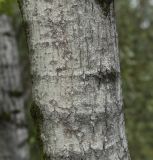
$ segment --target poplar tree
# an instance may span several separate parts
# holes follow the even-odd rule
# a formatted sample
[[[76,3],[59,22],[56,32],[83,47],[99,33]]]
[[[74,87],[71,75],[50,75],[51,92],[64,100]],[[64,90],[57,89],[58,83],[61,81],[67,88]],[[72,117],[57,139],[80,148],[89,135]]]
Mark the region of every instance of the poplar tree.
[[[1,14],[0,19],[0,160],[29,160],[29,147],[27,141],[28,137],[28,133],[25,115],[25,99],[24,92],[22,84],[21,71],[21,66],[19,62],[19,55],[16,42],[15,35],[15,34],[12,27],[11,20],[6,16]]]
[[[118,41],[115,21],[114,0],[19,0],[20,7],[22,12],[23,18],[25,22],[31,61],[32,85],[32,93],[33,99],[32,114],[38,129],[45,160],[130,160],[124,126],[124,117],[122,107],[122,96],[120,84],[120,72],[118,52]]]

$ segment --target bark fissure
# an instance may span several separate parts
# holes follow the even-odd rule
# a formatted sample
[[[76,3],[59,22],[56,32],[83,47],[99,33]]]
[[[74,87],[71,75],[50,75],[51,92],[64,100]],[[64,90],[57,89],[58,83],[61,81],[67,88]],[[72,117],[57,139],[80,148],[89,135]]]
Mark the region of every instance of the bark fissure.
[[[107,17],[109,15],[110,11],[110,7],[111,3],[114,3],[114,0],[97,0],[97,2],[102,8],[103,14]]]

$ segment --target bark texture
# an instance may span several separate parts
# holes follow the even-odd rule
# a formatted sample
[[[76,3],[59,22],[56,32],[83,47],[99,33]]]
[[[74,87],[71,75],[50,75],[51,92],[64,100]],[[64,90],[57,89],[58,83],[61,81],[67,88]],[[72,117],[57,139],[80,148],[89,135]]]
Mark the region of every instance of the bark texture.
[[[19,0],[20,7],[27,27],[27,33],[31,59],[33,83],[32,91],[33,93],[33,100],[32,113],[39,130],[43,148],[44,156],[46,160],[130,160],[129,156],[124,126],[124,118],[122,110],[122,99],[120,85],[120,71],[118,55],[117,36],[115,23],[114,4],[114,0],[24,0]]]
[[[0,16],[0,160],[29,160],[29,153],[27,141],[28,136],[27,131],[27,126],[25,122],[24,101],[24,94],[21,81],[21,70],[20,72],[21,67],[19,63],[19,56],[17,48],[16,40],[15,39],[15,35],[12,29],[10,21],[8,17],[4,15]]]

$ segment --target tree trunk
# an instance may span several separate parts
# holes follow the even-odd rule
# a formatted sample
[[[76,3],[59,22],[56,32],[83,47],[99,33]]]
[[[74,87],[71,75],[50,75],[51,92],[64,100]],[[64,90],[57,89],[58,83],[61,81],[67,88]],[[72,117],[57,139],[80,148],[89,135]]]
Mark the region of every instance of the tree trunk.
[[[10,21],[8,17],[4,15],[3,15],[1,16],[0,17],[0,160],[29,160],[29,154],[27,142],[28,135],[27,132],[27,126],[25,122],[24,103],[24,99],[23,90],[21,82],[21,73],[20,69],[21,67],[19,64],[19,57],[17,49],[17,45],[15,40],[15,36],[11,26]]]
[[[122,110],[122,99],[120,85],[120,72],[118,54],[117,37],[114,12],[114,0],[34,0],[19,0],[20,5],[24,20],[26,21],[26,26],[31,59],[33,85],[32,89],[33,99],[32,114],[35,120],[39,130],[40,139],[42,143],[45,160],[130,160],[129,156],[124,127],[124,118]]]

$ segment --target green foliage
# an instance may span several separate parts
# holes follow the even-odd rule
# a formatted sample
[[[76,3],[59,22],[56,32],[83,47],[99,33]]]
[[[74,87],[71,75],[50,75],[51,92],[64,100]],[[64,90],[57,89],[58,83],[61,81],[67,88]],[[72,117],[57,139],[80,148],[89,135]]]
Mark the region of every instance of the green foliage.
[[[152,43],[153,37],[153,7],[148,1],[144,0],[138,0],[138,6],[131,6],[130,1],[126,0],[118,0],[117,5],[117,15],[118,23],[119,39],[119,43],[121,62],[121,68],[123,87],[124,100],[126,115],[126,124],[131,155],[133,160],[153,160],[153,143],[152,139],[153,133],[153,74],[152,68],[153,70],[153,47]]]
[[[14,15],[17,10],[16,0],[0,0],[0,14],[4,14],[4,13],[11,16],[15,16]]]
[[[0,0],[0,3],[2,3],[6,0]]]

